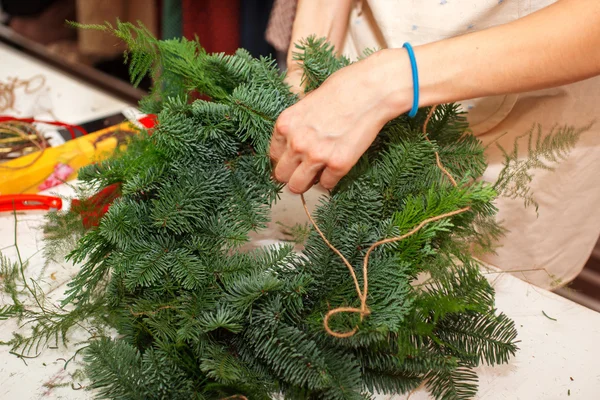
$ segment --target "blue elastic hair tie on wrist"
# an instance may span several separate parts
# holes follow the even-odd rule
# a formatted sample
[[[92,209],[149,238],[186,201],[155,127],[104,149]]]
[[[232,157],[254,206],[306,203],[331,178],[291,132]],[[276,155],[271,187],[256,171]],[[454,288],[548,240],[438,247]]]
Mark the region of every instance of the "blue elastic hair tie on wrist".
[[[408,114],[409,117],[414,118],[418,112],[419,104],[419,81],[418,70],[417,66],[416,59],[412,46],[407,41],[403,46],[407,51],[410,59],[412,71],[413,83],[413,104],[412,108]]]

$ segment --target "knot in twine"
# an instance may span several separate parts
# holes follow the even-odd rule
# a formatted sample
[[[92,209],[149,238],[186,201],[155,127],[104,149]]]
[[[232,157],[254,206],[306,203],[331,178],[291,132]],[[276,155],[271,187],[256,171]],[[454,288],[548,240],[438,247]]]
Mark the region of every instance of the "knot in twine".
[[[306,214],[315,229],[330,249],[339,256],[348,269],[353,280],[358,297],[360,301],[360,307],[339,307],[328,311],[325,316],[323,321],[325,331],[330,335],[337,338],[347,338],[353,336],[358,330],[358,325],[348,332],[335,332],[329,326],[329,320],[333,315],[341,313],[356,313],[360,315],[360,322],[371,313],[367,305],[368,283],[368,265],[370,256],[374,249],[381,245],[400,241],[416,233],[426,225],[432,222],[457,215],[470,210],[470,206],[433,217],[424,220],[407,233],[398,237],[383,239],[372,244],[368,249],[365,255],[362,268],[363,276],[363,286],[362,290],[353,267],[343,254],[334,246],[330,242],[319,228],[315,221],[308,210],[304,196],[301,195],[302,204]],[[450,173],[446,170],[441,162],[438,152],[436,150],[435,154],[437,166],[448,179],[454,187],[458,187],[457,183]],[[422,131],[425,139],[431,143],[427,134],[427,127],[436,108],[435,106],[430,109],[424,124]]]

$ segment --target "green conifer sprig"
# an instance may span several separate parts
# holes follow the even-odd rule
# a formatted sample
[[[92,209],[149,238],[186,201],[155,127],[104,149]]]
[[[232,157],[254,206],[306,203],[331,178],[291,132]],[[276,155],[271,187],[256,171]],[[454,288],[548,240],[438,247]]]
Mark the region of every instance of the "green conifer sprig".
[[[19,315],[19,311],[18,306],[14,305],[10,304],[12,305],[5,305],[0,307],[0,321],[15,317]]]
[[[336,56],[334,47],[323,38],[318,38],[310,36],[303,42],[294,45],[298,51],[293,54],[293,60],[301,63],[304,71],[302,82],[308,92],[317,88],[333,73],[339,69],[350,64],[350,60],[344,56]]]

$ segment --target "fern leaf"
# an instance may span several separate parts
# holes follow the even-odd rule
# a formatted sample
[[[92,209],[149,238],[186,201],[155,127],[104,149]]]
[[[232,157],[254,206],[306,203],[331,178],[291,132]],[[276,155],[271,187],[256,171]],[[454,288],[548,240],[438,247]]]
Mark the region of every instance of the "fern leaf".
[[[536,124],[526,133],[516,138],[513,144],[513,150],[509,152],[499,144],[496,144],[504,156],[503,167],[494,186],[499,195],[513,199],[522,198],[525,207],[534,205],[537,213],[539,205],[536,201],[530,186],[534,178],[533,169],[553,170],[559,162],[566,159],[579,140],[580,136],[591,127],[576,128],[571,126],[554,126],[547,135],[543,135],[541,124]],[[519,141],[525,137],[527,141],[527,156],[522,159],[519,149]]]

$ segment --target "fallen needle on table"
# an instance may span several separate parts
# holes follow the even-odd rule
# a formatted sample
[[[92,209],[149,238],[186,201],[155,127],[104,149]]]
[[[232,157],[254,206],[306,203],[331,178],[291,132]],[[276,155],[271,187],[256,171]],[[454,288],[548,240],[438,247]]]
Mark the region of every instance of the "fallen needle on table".
[[[557,321],[557,319],[551,317],[545,313],[546,312],[542,310],[543,315],[547,318],[554,321]]]

